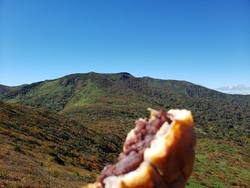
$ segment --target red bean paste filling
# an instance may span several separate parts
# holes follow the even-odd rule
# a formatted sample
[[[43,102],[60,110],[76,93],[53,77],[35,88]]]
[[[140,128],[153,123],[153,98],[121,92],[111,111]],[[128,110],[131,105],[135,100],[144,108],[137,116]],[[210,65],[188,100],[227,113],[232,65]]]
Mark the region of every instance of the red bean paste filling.
[[[138,168],[143,161],[143,158],[145,149],[150,147],[151,142],[155,137],[155,135],[161,127],[166,121],[170,124],[172,121],[170,118],[171,114],[165,114],[163,110],[161,110],[158,114],[155,119],[148,122],[141,120],[136,120],[136,128],[134,132],[136,136],[128,140],[124,143],[125,151],[121,153],[120,153],[117,164],[115,165],[109,165],[104,168],[101,173],[98,177],[98,181],[102,184],[103,188],[105,185],[103,181],[106,177],[111,176],[118,176],[124,174],[126,174]]]

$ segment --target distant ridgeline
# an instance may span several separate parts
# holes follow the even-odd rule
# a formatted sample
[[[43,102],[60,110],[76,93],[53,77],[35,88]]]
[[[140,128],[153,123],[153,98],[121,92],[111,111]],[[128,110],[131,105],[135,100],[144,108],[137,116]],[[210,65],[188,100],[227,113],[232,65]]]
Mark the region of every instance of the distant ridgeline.
[[[137,78],[128,73],[106,74],[102,74],[91,72],[84,74],[74,74],[53,80],[48,80],[31,84],[15,87],[11,87],[0,85],[1,100],[11,103],[19,104],[58,113],[68,118],[71,118],[89,127],[99,127],[101,130],[95,129],[101,134],[104,130],[113,134],[110,130],[105,130],[110,126],[114,126],[119,127],[119,133],[124,137],[128,131],[134,124],[135,119],[141,117],[148,117],[148,112],[145,110],[149,107],[156,109],[186,108],[192,111],[196,124],[196,132],[199,138],[204,137],[217,139],[232,140],[239,142],[249,142],[250,134],[250,95],[232,95],[226,94],[184,81],[170,80],[163,80],[147,77]],[[110,125],[106,127],[100,124]]]

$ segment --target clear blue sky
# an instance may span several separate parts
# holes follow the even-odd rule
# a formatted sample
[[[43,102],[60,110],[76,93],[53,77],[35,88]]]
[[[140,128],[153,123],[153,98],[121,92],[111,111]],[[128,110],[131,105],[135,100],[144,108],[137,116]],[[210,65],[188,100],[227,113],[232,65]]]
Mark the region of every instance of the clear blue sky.
[[[57,78],[74,73],[86,73],[92,71],[102,73],[128,72],[137,77],[148,76],[155,78],[166,79],[185,80],[211,88],[215,88],[223,86],[243,84],[250,87],[250,0],[244,0],[133,0],[73,0],[0,0],[0,84],[12,86]]]

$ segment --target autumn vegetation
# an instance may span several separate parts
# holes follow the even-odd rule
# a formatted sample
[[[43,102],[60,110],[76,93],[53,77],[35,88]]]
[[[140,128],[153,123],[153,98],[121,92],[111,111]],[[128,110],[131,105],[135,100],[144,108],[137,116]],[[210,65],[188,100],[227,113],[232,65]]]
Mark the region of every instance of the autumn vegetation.
[[[149,113],[145,110],[149,107],[157,109],[183,108],[190,109],[194,115],[195,129],[198,139],[196,150],[196,158],[194,170],[190,179],[188,187],[249,187],[250,183],[250,146],[250,95],[228,95],[184,81],[166,80],[160,80],[147,77],[137,78],[127,73],[108,74],[91,73],[84,74],[75,74],[56,79],[16,87],[0,86],[0,186],[5,187],[35,187],[79,187],[87,183],[95,181],[95,177],[105,165],[116,161],[118,155],[122,149],[122,145],[128,131],[133,128],[135,119],[148,117]]]

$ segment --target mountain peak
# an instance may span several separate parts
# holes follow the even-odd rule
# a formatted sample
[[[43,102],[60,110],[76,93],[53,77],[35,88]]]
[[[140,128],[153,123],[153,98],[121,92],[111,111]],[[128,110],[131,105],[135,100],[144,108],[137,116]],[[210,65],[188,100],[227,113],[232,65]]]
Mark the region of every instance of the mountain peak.
[[[126,72],[119,72],[121,73],[117,73],[120,74],[128,75],[132,76],[130,73]]]

